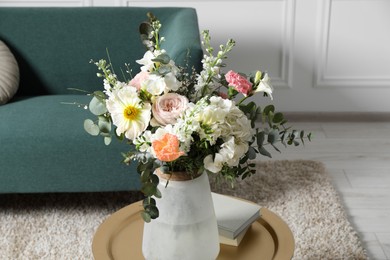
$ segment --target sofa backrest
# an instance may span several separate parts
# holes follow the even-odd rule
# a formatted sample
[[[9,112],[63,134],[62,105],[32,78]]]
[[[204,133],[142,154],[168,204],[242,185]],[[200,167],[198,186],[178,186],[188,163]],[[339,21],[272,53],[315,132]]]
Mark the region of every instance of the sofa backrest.
[[[142,45],[139,35],[139,24],[147,19],[146,12],[152,12],[161,22],[163,26],[161,34],[167,39],[162,48],[167,50],[176,62],[183,65],[189,48],[191,59],[189,63],[199,69],[201,65],[202,52],[200,44],[199,31],[196,12],[193,8],[148,8],[126,7],[99,7],[45,8],[41,7],[29,8],[6,7],[0,9],[0,39],[6,43],[18,61],[20,72],[20,84],[17,96],[45,95],[50,94],[76,94],[67,88],[75,88],[92,91],[102,88],[102,80],[96,77],[97,67],[89,62],[91,60],[107,59],[106,49],[108,49],[116,74],[121,75],[120,68],[125,69],[124,64],[128,63],[133,69],[134,76],[139,70],[139,65],[134,61],[141,58],[147,49]]]

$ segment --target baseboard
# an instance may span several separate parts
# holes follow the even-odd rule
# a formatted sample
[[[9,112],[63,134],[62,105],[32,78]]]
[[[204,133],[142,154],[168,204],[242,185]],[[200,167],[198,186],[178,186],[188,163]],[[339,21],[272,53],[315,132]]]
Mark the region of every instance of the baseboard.
[[[309,121],[332,122],[390,122],[390,112],[347,112],[283,112],[287,120],[291,122]]]

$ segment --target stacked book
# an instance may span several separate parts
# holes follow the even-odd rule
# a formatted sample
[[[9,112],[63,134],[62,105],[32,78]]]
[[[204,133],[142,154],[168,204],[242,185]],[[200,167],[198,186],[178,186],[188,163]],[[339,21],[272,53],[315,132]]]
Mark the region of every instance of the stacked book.
[[[215,212],[217,220],[220,240],[220,243],[234,246],[238,246],[253,222],[255,222],[260,216],[260,206],[253,203],[228,196],[215,193],[212,193],[212,197],[214,205]]]

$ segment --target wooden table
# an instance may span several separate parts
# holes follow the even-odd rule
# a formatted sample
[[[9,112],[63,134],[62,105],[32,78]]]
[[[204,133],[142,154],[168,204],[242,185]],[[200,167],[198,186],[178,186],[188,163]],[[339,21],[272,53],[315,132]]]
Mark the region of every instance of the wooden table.
[[[294,252],[294,239],[291,231],[287,225],[281,218],[271,211],[265,208],[261,208],[261,218],[252,225],[238,247],[225,245],[221,244],[218,260],[266,260],[270,259],[281,260],[291,259]],[[105,220],[98,228],[93,240],[92,249],[95,260],[143,260],[142,249],[142,236],[144,223],[139,212],[143,210],[141,201],[132,204],[118,211]]]

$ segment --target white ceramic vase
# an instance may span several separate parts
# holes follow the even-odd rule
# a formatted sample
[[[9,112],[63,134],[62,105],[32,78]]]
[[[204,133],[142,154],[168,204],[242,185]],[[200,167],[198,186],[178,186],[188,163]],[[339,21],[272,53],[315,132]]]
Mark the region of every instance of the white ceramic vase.
[[[160,176],[160,182],[158,187],[162,195],[162,199],[156,199],[156,203],[160,213],[159,217],[149,223],[145,223],[144,228],[142,249],[144,257],[148,260],[215,260],[219,253],[219,240],[218,229],[212,200],[208,175],[205,173],[194,179],[179,181],[171,179],[166,187],[167,180]]]

